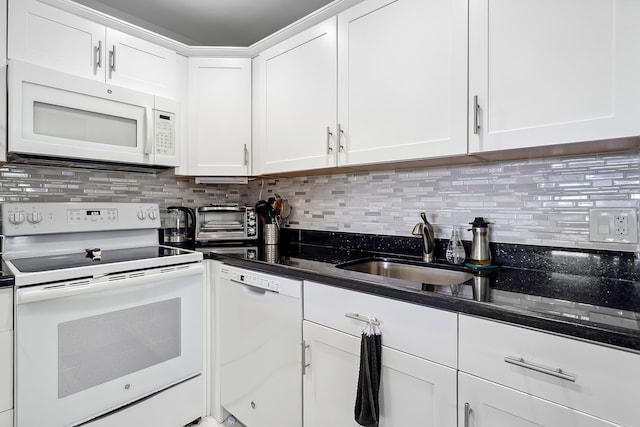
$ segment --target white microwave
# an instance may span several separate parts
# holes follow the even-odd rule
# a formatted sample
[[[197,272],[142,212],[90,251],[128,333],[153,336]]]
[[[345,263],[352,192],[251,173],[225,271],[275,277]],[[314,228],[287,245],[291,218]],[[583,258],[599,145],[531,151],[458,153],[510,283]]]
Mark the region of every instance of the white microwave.
[[[179,102],[137,91],[79,77],[18,61],[10,60],[8,68],[8,113],[9,117],[8,136],[8,151],[10,160],[12,155],[64,159],[77,159],[90,161],[168,167],[179,166],[179,150],[176,121],[179,108]]]

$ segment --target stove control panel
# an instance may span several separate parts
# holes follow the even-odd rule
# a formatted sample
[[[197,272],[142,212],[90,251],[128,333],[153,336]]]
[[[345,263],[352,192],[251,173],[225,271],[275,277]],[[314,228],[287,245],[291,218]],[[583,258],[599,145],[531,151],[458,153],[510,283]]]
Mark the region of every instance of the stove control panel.
[[[2,204],[0,212],[2,223],[2,233],[7,236],[100,231],[160,228],[160,220],[158,204],[123,203],[102,203],[81,202],[77,203],[10,203]]]

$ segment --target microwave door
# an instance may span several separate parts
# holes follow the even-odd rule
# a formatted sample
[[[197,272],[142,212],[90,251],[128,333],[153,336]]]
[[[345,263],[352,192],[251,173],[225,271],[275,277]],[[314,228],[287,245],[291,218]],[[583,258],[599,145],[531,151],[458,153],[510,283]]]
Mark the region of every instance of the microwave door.
[[[12,63],[10,70],[10,101],[9,114],[12,125],[9,131],[9,151],[25,154],[140,164],[152,164],[154,159],[147,139],[153,110],[154,96],[122,88],[111,87],[101,83],[48,70],[44,73],[40,69]]]

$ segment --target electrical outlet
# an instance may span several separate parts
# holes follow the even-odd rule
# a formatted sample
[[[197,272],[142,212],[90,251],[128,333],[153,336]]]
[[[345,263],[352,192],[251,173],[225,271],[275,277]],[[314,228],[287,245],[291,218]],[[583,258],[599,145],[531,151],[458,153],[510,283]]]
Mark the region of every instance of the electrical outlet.
[[[618,243],[629,243],[631,244],[638,243],[638,213],[636,209],[608,208],[590,209],[589,213],[590,241]]]
[[[626,215],[615,215],[614,218],[615,234],[617,235],[626,236],[629,234],[628,225],[628,216]]]

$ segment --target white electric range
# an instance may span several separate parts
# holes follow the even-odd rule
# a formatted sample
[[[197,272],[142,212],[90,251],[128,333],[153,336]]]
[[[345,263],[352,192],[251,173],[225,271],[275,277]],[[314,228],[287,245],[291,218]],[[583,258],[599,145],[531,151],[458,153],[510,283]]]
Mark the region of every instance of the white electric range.
[[[145,425],[176,427],[184,425],[202,416],[204,412],[205,386],[202,378],[203,362],[203,273],[202,253],[158,245],[159,210],[156,204],[128,203],[8,203],[1,206],[4,251],[3,258],[9,271],[15,276],[15,423],[16,427],[85,425],[90,426],[122,426]]]

